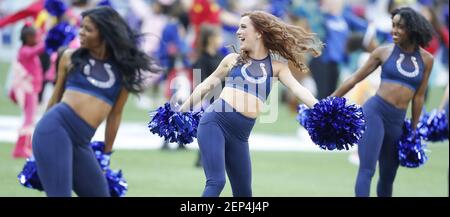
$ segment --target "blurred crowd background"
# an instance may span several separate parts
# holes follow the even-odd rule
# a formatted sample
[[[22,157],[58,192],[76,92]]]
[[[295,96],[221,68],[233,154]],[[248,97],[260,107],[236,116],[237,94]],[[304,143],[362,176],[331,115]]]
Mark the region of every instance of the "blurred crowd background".
[[[436,108],[448,82],[448,33],[448,0],[108,0],[63,0],[69,9],[63,17],[53,17],[43,7],[44,0],[0,0],[0,138],[8,138],[0,141],[2,147],[12,147],[13,137],[2,133],[20,126],[11,117],[17,118],[22,113],[8,95],[14,79],[13,64],[17,59],[19,49],[22,45],[20,34],[22,27],[31,23],[39,32],[41,41],[45,40],[48,31],[63,20],[79,28],[81,11],[100,5],[109,5],[117,10],[135,31],[144,34],[139,43],[141,48],[156,59],[165,69],[163,73],[151,78],[147,90],[138,97],[131,97],[127,104],[123,118],[125,122],[139,121],[139,130],[146,131],[142,124],[148,120],[148,113],[170,99],[182,101],[187,98],[197,84],[211,74],[225,55],[240,50],[236,34],[241,13],[251,10],[264,10],[291,24],[298,25],[316,33],[326,45],[320,58],[307,58],[310,72],[304,73],[292,68],[294,77],[320,99],[330,95],[340,82],[356,71],[367,58],[371,51],[379,45],[392,43],[390,32],[392,25],[390,11],[397,7],[410,6],[425,16],[434,27],[434,36],[427,50],[436,57],[429,84],[429,89],[426,100],[428,109]],[[328,168],[321,166],[325,155],[270,153],[252,153],[256,159],[255,174],[278,174],[259,178],[255,185],[264,195],[351,195],[354,168],[349,166],[341,155],[327,155]],[[201,172],[185,167],[186,162],[194,162],[197,155],[181,152],[173,156],[155,152],[125,151],[117,153],[115,162],[126,171],[130,186],[130,195],[196,195],[203,188]],[[448,141],[431,147],[434,154],[425,170],[403,170],[400,176],[399,195],[442,195],[448,184]],[[279,93],[280,110],[278,119],[275,124],[257,124],[254,129],[257,134],[283,135],[296,132],[300,127],[295,120],[299,101],[283,87],[279,87]],[[40,55],[43,87],[39,94],[40,114],[44,111],[55,81],[55,63],[58,52],[51,53],[45,52]],[[380,71],[376,71],[352,90],[346,97],[361,105],[374,94],[380,82]],[[21,188],[14,178],[0,179],[0,192],[9,195],[40,195]],[[5,177],[15,177],[23,162],[8,160],[8,152],[0,152],[0,170]],[[325,188],[321,185],[331,176],[344,180],[341,187]],[[277,181],[271,179],[278,178],[288,182],[282,184],[278,192],[266,187]],[[162,184],[157,187],[148,188],[148,180],[158,180]],[[141,173],[154,167],[160,173]],[[201,78],[196,77],[194,72],[200,72]],[[179,180],[186,180],[187,184],[180,184]],[[167,142],[163,142],[162,147],[168,148]],[[163,177],[178,177],[171,180]],[[299,185],[297,180],[302,180],[303,184]],[[325,171],[318,174],[318,170]],[[293,174],[299,177],[292,178]]]
[[[242,13],[251,10],[264,10],[292,24],[301,26],[318,34],[326,45],[322,56],[308,60],[311,72],[306,74],[293,70],[296,78],[320,99],[330,95],[336,88],[339,82],[355,71],[373,49],[379,45],[392,42],[390,34],[391,27],[390,12],[393,8],[404,6],[412,7],[421,13],[432,23],[435,30],[434,39],[426,49],[435,56],[436,61],[430,81],[430,86],[445,86],[448,79],[448,0],[134,0],[130,1],[120,0],[101,1],[97,0],[66,0],[65,3],[70,7],[70,15],[65,17],[75,26],[80,24],[79,15],[83,10],[106,2],[119,12],[136,32],[145,34],[141,40],[141,48],[156,58],[165,69],[165,73],[154,78],[150,89],[139,100],[138,105],[148,109],[162,102],[153,100],[159,96],[164,96],[165,100],[176,94],[179,100],[185,99],[200,80],[195,80],[193,75],[194,69],[201,69],[202,80],[209,75],[224,55],[237,51],[239,47],[235,33]],[[21,43],[19,39],[20,30],[25,22],[32,22],[41,27],[44,41],[46,31],[61,20],[50,15],[43,10],[30,9],[30,5],[44,1],[40,0],[0,0],[0,61],[11,62],[16,56]],[[350,98],[360,104],[373,93],[379,82],[375,72],[369,79],[349,94]],[[298,101],[283,88],[280,99],[289,105],[295,112]],[[44,73],[52,71],[51,59],[44,54],[41,58]],[[55,76],[45,76],[44,84],[51,84]],[[8,88],[8,80],[3,82],[4,90]],[[51,86],[47,88],[43,88],[42,92],[51,90]]]

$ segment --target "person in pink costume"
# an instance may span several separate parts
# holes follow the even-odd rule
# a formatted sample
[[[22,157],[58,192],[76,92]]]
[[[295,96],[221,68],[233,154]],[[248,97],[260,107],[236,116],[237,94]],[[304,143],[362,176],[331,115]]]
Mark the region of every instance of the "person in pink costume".
[[[38,106],[38,95],[42,88],[43,73],[39,55],[44,52],[45,47],[44,42],[40,42],[39,35],[34,27],[29,24],[27,24],[22,28],[20,38],[23,44],[18,53],[15,71],[13,85],[9,94],[12,100],[20,106],[24,115],[24,120],[22,125],[19,130],[19,136],[12,154],[13,158],[28,158],[31,154],[31,139],[36,113]]]

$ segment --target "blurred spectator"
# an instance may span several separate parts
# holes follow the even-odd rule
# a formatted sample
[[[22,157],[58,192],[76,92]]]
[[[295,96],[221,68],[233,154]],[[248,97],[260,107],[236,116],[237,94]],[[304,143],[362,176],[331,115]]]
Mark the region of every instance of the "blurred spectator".
[[[199,84],[212,74],[219,65],[224,57],[219,51],[222,45],[223,40],[222,36],[222,32],[220,31],[220,27],[203,24],[200,30],[200,36],[196,47],[199,54],[198,57],[199,57],[193,65],[194,73],[194,78],[198,78],[200,75],[200,82],[195,81],[195,84]],[[208,93],[205,97],[203,108],[207,108],[211,104],[218,98],[224,86],[224,82],[222,82],[222,85],[214,87],[216,88]],[[199,151],[197,160],[195,164],[197,167],[201,166],[201,156]]]
[[[200,28],[203,23],[214,25],[219,25],[224,24],[230,26],[238,26],[239,22],[239,16],[222,9],[219,4],[217,4],[215,0],[193,0],[192,5],[190,5],[189,14],[189,18],[194,30],[194,36],[193,45],[197,44],[198,36],[199,38]]]
[[[162,31],[162,36],[157,53],[161,64],[164,68],[165,66],[169,72],[174,68],[176,58],[179,57],[183,60],[183,64],[187,66],[189,65],[189,61],[187,57],[189,52],[189,48],[184,40],[186,30],[179,20],[177,19],[182,11],[180,8],[180,4],[176,2],[172,5],[171,5],[169,10],[168,19]]]
[[[238,29],[238,25],[234,24],[224,23],[222,23],[223,44],[225,45],[225,47],[229,46],[233,46],[238,47],[239,45],[238,38],[236,37],[236,33]],[[231,16],[239,17],[241,13],[241,5],[240,1],[228,1],[226,5],[222,5],[223,8],[230,13],[230,17]],[[225,51],[223,46],[222,49],[222,53],[224,56],[229,53],[226,49]]]
[[[35,0],[28,5],[21,9],[0,19],[0,28],[16,23],[24,19],[29,22],[28,18],[32,19],[38,35],[43,34],[56,22],[56,19],[50,17],[49,13],[45,10],[44,6],[45,0]],[[41,73],[44,73],[49,69],[51,64],[50,57],[47,53],[43,52],[39,54],[40,67],[42,67]],[[38,96],[38,102],[42,101],[43,92],[44,88],[40,88]],[[43,87],[45,83],[45,79],[41,79],[42,83]],[[43,74],[40,76],[42,77],[45,75]]]
[[[66,12],[66,19],[68,19],[71,24],[76,26],[80,26],[81,22],[81,13],[86,10],[94,6],[91,1],[87,0],[71,0],[70,2],[70,6],[69,6],[67,11]]]
[[[142,32],[144,36],[141,42],[140,47],[143,51],[152,56],[156,56],[161,42],[163,41],[162,36],[163,29],[166,25],[169,19],[168,14],[168,9],[173,2],[173,1],[156,0],[150,2],[142,0],[129,1],[129,9],[127,14],[128,22],[134,22],[131,20],[132,16],[135,20],[134,28],[141,28],[138,32]],[[154,106],[153,103],[159,105],[158,101],[154,101],[151,99],[158,99],[159,92],[162,80],[162,76],[166,77],[168,75],[160,75],[156,79],[154,83],[150,88],[150,98],[144,92],[137,100],[137,105],[138,107],[147,109]]]
[[[439,55],[438,51],[448,50],[449,46],[449,34],[447,26],[442,25],[436,13],[432,7],[432,2],[421,1],[424,5],[418,8],[419,12],[430,22],[434,30],[433,37],[426,48],[423,48],[434,56]],[[435,61],[429,81],[430,85],[435,82],[434,81],[437,77],[441,70],[446,70],[448,75],[448,68],[445,69],[443,68],[439,58],[435,58],[434,61]],[[429,97],[429,89],[426,90],[425,100],[427,101]]]
[[[13,158],[26,158],[31,156],[31,140],[38,103],[38,95],[42,88],[43,75],[41,63],[39,59],[39,55],[44,52],[44,43],[40,40],[40,36],[34,27],[30,24],[26,24],[22,29],[20,38],[23,44],[18,53],[17,62],[13,63],[14,78],[12,87],[9,93],[10,98],[21,107],[22,111],[23,111],[24,121],[19,131],[19,136],[12,154]]]
[[[371,0],[369,4],[366,5],[365,12],[364,14],[369,23],[370,23],[378,30],[377,38],[380,43],[392,43],[392,38],[390,34],[392,28],[392,24],[390,11],[392,10],[395,5],[393,0]]]
[[[313,32],[309,22],[310,14],[306,12],[305,8],[301,7],[297,7],[289,12],[289,21],[294,25],[299,26],[308,31]],[[317,89],[315,81],[312,77],[310,72],[304,72],[294,67],[290,63],[290,69],[294,77],[298,81],[314,95],[317,95]],[[295,114],[297,113],[297,107],[300,102],[296,96],[290,91],[286,88],[282,87],[282,96],[281,98],[283,103],[286,103],[289,107],[291,112]]]
[[[441,46],[445,46],[448,50],[449,46],[449,31],[447,27],[441,24],[436,13],[432,7],[428,6],[423,6],[420,11],[423,16],[431,23],[435,31],[435,34],[433,34],[433,37],[429,44],[425,49],[426,50],[432,54],[435,55],[440,48]]]
[[[143,0],[135,0],[129,2],[129,14],[133,14],[139,18],[141,30],[139,31],[145,34],[145,40],[142,42],[141,47],[143,50],[149,54],[154,54],[158,50],[159,44],[161,40],[163,28],[165,27],[169,19],[164,10],[166,10],[165,8],[171,6],[165,1],[151,1],[150,5]]]
[[[322,99],[327,97],[336,89],[339,78],[340,71],[339,70],[339,64],[346,61],[346,51],[345,46],[348,39],[349,35],[352,30],[361,31],[365,31],[368,25],[366,21],[357,16],[348,8],[346,8],[343,0],[321,0],[321,11],[323,12],[324,20],[325,35],[323,40],[326,45],[322,55],[318,58],[314,58],[310,63],[310,68],[318,88],[317,98]]]
[[[292,0],[270,0],[270,7],[269,12],[274,15],[278,17],[284,19],[287,14],[292,3]]]
[[[175,104],[179,101],[180,105],[190,94],[192,75],[190,72],[190,63],[188,56],[190,50],[185,40],[186,30],[184,25],[180,22],[179,18],[183,12],[183,8],[180,1],[176,0],[170,5],[168,15],[168,20],[162,31],[162,39],[159,44],[159,48],[157,54],[161,65],[166,68],[168,73],[166,79],[166,97]],[[162,149],[169,149],[168,141],[164,141],[163,144]],[[184,146],[180,144],[178,148],[183,150]]]

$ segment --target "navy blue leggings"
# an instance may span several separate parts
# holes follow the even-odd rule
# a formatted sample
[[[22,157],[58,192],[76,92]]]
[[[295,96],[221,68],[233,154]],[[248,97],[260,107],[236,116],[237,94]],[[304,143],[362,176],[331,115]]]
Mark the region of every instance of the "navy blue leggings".
[[[95,129],[90,126],[73,111],[69,105],[61,102],[50,109],[37,124],[32,141],[33,146],[32,150],[36,161],[38,175],[43,186],[44,190],[49,197],[71,197],[72,188],[78,196],[87,197],[105,197],[110,196],[106,179],[96,159],[93,151],[89,144],[91,139],[95,133]]]
[[[355,189],[356,196],[361,197],[366,197],[370,196],[370,190],[371,180],[375,172],[377,160],[379,164],[379,178],[377,186],[377,195],[380,197],[388,197],[392,196],[392,188],[393,184],[399,164],[397,143],[403,133],[402,129],[406,112],[405,110],[398,109],[377,95],[375,95],[366,102],[363,107],[367,128],[360,141],[359,140],[358,151],[360,162]]]
[[[248,140],[251,131],[255,123],[255,119],[249,118],[234,110],[231,106],[221,99],[218,99],[206,110],[199,124],[197,137],[202,158],[202,163],[206,178],[206,185],[202,195],[204,197],[218,197],[222,191],[226,182],[225,173],[225,169],[227,174],[232,188],[233,196],[238,197],[252,197],[251,180],[251,163]]]

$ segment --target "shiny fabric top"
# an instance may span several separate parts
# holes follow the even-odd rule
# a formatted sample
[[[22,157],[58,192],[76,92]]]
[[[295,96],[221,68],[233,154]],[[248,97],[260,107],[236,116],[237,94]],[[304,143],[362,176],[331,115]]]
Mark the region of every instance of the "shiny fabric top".
[[[108,60],[104,61],[95,59],[90,57],[89,59],[89,63],[82,67],[75,68],[74,71],[69,72],[66,82],[66,89],[73,90],[88,94],[96,97],[112,106],[114,105],[117,99],[119,94],[122,87],[122,76],[118,72],[118,70],[113,62]]]
[[[390,56],[387,60],[382,66],[381,78],[383,82],[384,81],[398,83],[409,88],[414,91],[419,87],[423,78],[424,70],[424,64],[422,58],[420,54],[420,50],[418,49],[411,53],[406,53],[402,51],[397,45],[394,45],[394,48]]]
[[[229,87],[241,90],[251,94],[257,97],[263,101],[265,101],[270,93],[272,85],[273,77],[272,60],[269,54],[267,57],[261,60],[251,59],[246,63],[242,65],[237,65],[232,68],[228,76],[225,81],[225,87]]]

